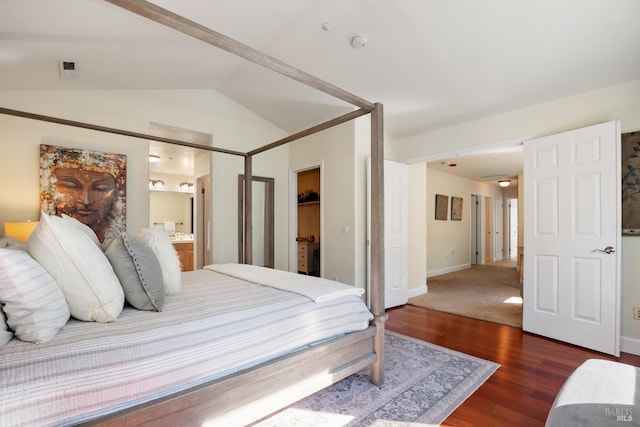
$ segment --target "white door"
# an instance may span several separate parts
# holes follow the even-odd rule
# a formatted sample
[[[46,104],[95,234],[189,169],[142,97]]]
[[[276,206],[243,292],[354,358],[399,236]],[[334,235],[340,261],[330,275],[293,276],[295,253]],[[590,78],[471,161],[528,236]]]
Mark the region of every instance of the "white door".
[[[618,121],[602,124],[525,142],[524,151],[525,204],[524,277],[523,330],[610,354],[619,355],[620,259],[621,224],[620,219],[620,126]]]
[[[494,252],[493,261],[501,261],[504,257],[504,237],[503,233],[504,227],[504,213],[503,198],[495,198],[494,219]]]
[[[408,170],[406,164],[388,161],[384,161],[384,165],[385,231],[385,308],[393,307],[405,304],[408,300]]]

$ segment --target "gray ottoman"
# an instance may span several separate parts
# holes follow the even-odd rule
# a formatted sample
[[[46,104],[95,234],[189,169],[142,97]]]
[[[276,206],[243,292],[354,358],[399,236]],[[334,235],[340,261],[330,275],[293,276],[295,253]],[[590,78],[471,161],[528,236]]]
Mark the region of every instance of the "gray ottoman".
[[[563,385],[554,402],[546,422],[546,427],[567,427],[571,426],[582,427],[590,426],[597,427],[613,426],[622,427],[640,426],[640,368],[622,363],[596,359],[590,359],[585,362],[573,372]]]

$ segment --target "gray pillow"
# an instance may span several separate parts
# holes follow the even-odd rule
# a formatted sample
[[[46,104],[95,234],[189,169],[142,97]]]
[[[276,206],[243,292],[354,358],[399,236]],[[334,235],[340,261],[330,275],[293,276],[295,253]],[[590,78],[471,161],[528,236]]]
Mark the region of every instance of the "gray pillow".
[[[134,307],[141,310],[160,311],[164,302],[165,294],[161,265],[152,249],[140,243],[125,232],[112,227],[107,231],[105,239],[102,244],[103,250],[123,288],[126,301]]]

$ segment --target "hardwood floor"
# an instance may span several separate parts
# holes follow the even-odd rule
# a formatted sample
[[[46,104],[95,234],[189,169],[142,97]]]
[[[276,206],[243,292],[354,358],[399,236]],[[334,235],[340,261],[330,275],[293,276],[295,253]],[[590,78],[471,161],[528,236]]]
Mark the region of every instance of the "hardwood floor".
[[[388,310],[389,319],[386,323],[386,329],[499,363],[502,367],[488,380],[444,422],[442,426],[543,426],[550,408],[557,393],[567,377],[583,362],[591,358],[615,360],[640,367],[640,356],[622,353],[620,359],[524,332],[520,329],[444,313],[409,305]]]

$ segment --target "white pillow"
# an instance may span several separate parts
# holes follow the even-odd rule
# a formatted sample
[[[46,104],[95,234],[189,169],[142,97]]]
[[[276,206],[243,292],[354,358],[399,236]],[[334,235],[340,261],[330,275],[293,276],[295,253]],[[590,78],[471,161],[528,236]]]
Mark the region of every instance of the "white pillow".
[[[8,327],[6,321],[6,317],[0,305],[0,347],[1,347],[8,343],[12,339],[13,335],[12,331]]]
[[[156,229],[142,229],[137,236],[138,240],[152,249],[159,261],[162,269],[164,287],[167,294],[176,294],[180,292],[181,288],[181,270],[180,261],[176,251],[168,236],[164,231]]]
[[[30,237],[28,244],[28,251],[53,277],[64,293],[72,316],[80,320],[102,322],[111,322],[116,320],[124,307],[124,295],[123,290],[108,260],[93,240],[77,227],[69,224],[68,220],[42,212],[40,222]]]
[[[67,322],[70,315],[68,307],[63,294],[51,275],[26,252],[21,250],[0,248],[0,300],[3,305],[3,310],[7,317],[7,324],[21,340],[39,343],[46,342],[53,338]]]
[[[65,222],[67,224],[78,229],[81,232],[87,236],[97,247],[101,246],[100,242],[96,234],[90,227],[76,219],[65,214],[62,214],[62,218]]]

